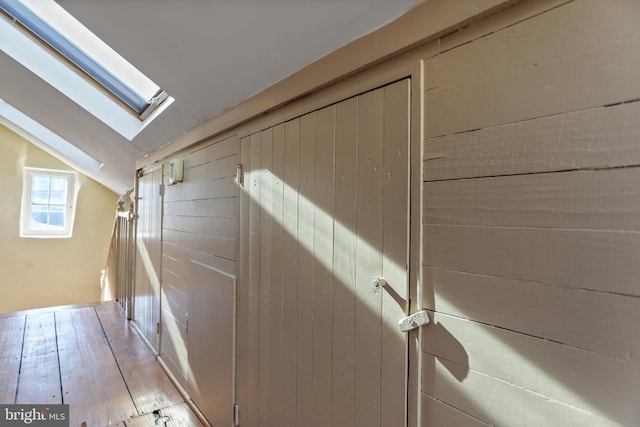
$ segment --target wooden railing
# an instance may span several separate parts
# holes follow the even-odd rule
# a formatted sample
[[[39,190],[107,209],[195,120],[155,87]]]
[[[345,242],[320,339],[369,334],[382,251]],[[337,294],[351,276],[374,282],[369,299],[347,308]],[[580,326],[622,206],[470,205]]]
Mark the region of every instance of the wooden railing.
[[[135,215],[129,191],[119,199],[115,217],[109,251],[105,268],[102,279],[102,301],[114,300],[119,302],[130,320],[132,313],[133,277],[135,261],[134,242],[134,221]]]

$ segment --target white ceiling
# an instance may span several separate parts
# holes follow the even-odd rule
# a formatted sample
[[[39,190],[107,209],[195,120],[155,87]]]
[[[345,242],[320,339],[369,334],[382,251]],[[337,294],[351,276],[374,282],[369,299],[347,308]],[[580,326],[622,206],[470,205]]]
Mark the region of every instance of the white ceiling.
[[[56,0],[70,13],[175,98],[175,102],[132,141],[128,141],[61,94],[4,53],[0,53],[0,98],[105,164],[97,173],[82,171],[120,194],[132,187],[136,160],[152,150],[177,138],[196,126],[218,115],[338,48],[394,20],[422,0],[103,0]]]

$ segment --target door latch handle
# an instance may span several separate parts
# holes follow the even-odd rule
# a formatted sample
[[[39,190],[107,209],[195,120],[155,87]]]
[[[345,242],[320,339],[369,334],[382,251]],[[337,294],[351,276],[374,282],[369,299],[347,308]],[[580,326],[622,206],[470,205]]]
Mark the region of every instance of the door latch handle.
[[[388,284],[386,280],[381,277],[377,276],[375,276],[371,279],[371,283],[374,289],[374,292],[378,293],[379,292]]]
[[[422,310],[404,318],[399,321],[398,324],[399,327],[402,332],[408,332],[421,326],[428,324],[430,320],[426,311]]]

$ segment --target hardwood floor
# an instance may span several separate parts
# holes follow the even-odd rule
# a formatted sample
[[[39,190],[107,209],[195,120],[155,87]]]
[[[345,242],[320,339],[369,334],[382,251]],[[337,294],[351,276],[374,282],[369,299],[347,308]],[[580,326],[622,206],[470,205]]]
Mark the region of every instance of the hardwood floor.
[[[70,427],[100,427],[113,425],[124,427],[160,426],[173,427],[194,427],[202,425],[159,365],[151,351],[125,319],[119,306],[114,302],[83,307],[61,307],[8,314],[0,316],[0,403],[39,404],[70,404]]]

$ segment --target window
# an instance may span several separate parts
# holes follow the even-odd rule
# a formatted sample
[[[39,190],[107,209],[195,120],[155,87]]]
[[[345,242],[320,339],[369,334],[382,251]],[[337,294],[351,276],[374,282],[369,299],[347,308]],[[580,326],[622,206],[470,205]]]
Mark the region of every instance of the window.
[[[32,237],[47,238],[56,237],[60,238],[71,237],[72,233],[77,195],[77,191],[75,186],[76,176],[75,172],[30,168],[24,168],[24,181],[20,230],[21,237]]]
[[[18,22],[115,96],[137,114],[141,116],[148,116],[148,108],[152,109],[167,99],[166,93],[87,29],[52,0],[0,0],[0,8],[14,20]]]
[[[0,50],[55,88],[64,95],[125,138],[130,141],[155,120],[174,102],[174,98],[168,95],[157,85],[84,26],[53,0],[0,0]]]

